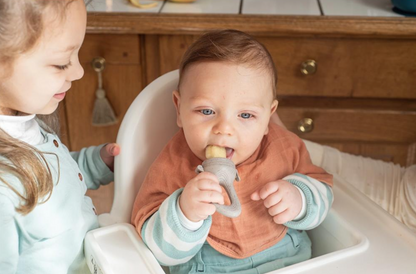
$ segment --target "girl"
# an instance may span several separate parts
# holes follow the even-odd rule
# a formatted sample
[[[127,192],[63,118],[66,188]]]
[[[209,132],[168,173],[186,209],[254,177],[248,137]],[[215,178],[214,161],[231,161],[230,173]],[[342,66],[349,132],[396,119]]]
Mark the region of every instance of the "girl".
[[[83,253],[83,240],[87,231],[98,227],[97,217],[91,199],[85,196],[87,188],[94,189],[113,180],[112,166],[114,158],[119,152],[119,146],[112,144],[86,148],[77,153],[70,153],[58,138],[55,111],[71,86],[71,82],[80,79],[83,75],[83,70],[78,60],[78,53],[84,38],[86,27],[86,10],[83,0],[0,0],[0,247],[0,273],[89,273]]]

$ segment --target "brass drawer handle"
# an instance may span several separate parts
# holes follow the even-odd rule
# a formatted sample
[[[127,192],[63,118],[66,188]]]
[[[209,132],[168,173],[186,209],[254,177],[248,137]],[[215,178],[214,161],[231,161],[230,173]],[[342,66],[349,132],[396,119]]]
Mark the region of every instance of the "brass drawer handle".
[[[97,57],[92,60],[91,64],[94,70],[98,73],[98,72],[102,72],[104,70],[105,66],[105,64],[106,60],[102,57]]]
[[[313,119],[309,118],[302,118],[298,123],[298,127],[297,127],[300,132],[304,133],[308,133],[312,131],[314,127],[314,123]]]
[[[306,60],[301,64],[301,68],[300,70],[303,75],[310,75],[314,74],[317,70],[317,64],[315,60]]]

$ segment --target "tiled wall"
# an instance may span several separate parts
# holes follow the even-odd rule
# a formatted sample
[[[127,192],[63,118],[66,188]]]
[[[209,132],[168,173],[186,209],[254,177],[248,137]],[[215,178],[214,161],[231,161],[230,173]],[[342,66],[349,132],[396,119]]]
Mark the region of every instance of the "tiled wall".
[[[393,12],[391,0],[197,0],[192,3],[175,3],[167,1],[136,0],[143,4],[150,3],[157,3],[156,7],[148,9],[140,9],[128,3],[128,0],[93,0],[88,7],[88,11],[93,12],[124,12],[147,13],[182,13],[197,14],[201,13],[208,14],[241,14],[286,15],[306,15],[341,16],[372,16],[393,17],[402,16]]]

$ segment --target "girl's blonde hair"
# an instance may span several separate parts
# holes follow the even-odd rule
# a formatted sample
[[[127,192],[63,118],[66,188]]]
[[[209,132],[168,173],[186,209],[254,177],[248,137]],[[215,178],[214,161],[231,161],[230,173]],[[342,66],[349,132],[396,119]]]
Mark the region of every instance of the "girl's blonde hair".
[[[230,62],[238,64],[245,64],[257,68],[265,69],[270,75],[272,83],[273,98],[276,99],[277,72],[272,58],[266,47],[256,40],[251,36],[241,31],[228,29],[229,30],[219,30],[208,32],[202,36],[189,47],[182,58],[179,69],[180,73],[179,82],[179,86],[186,70],[191,64],[206,61],[221,61]]]
[[[30,50],[35,46],[43,32],[44,26],[44,14],[46,9],[50,9],[58,20],[64,20],[67,6],[76,0],[0,0],[0,66],[2,71],[0,71],[0,80],[9,77],[13,72],[13,63],[18,56]],[[23,142],[13,138],[0,128],[0,180],[6,185],[22,200],[16,211],[24,215],[32,211],[36,206],[41,198],[46,197],[43,202],[47,201],[52,193],[53,185],[52,174],[43,152]],[[48,115],[37,115],[38,122],[44,130],[51,133],[59,132],[59,119],[56,110],[54,114]],[[5,178],[10,175],[14,176],[23,184],[24,193],[19,192],[17,188],[8,183]]]

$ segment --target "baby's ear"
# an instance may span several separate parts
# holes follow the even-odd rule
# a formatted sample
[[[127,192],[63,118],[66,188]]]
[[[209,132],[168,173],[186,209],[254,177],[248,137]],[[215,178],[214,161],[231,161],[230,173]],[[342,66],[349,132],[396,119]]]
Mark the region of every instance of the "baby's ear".
[[[182,128],[182,124],[180,114],[180,94],[178,90],[174,90],[176,91],[173,91],[172,96],[173,102],[175,106],[176,110],[177,118],[177,123],[178,127]]]
[[[271,116],[272,116],[275,111],[276,111],[278,106],[278,102],[277,100],[273,100],[271,107],[270,117]]]

